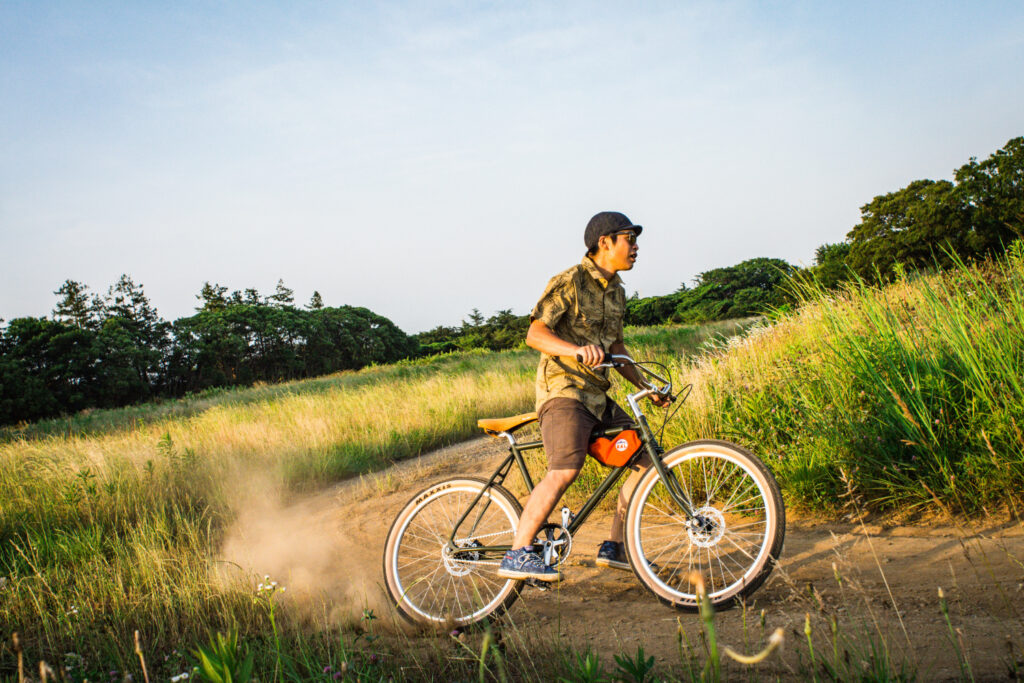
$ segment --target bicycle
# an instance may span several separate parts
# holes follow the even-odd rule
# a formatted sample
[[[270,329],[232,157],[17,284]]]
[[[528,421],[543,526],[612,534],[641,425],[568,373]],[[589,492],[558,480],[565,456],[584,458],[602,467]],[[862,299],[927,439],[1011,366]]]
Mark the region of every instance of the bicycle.
[[[754,455],[738,445],[718,440],[698,440],[664,451],[637,402],[654,393],[674,400],[671,381],[650,370],[651,361],[635,362],[627,356],[612,356],[599,367],[621,367],[629,362],[641,371],[646,386],[626,399],[635,421],[631,427],[640,445],[621,465],[615,466],[577,512],[561,507],[561,524],[547,523],[541,527],[539,542],[546,565],[562,565],[572,550],[572,537],[624,473],[647,453],[651,464],[640,478],[628,502],[625,523],[625,548],[630,567],[641,583],[664,604],[685,611],[697,611],[699,598],[691,583],[694,571],[702,576],[708,601],[717,608],[728,607],[751,594],[765,582],[781,552],[785,533],[785,512],[780,491],[771,471]],[[530,492],[534,486],[522,453],[542,447],[542,441],[518,442],[513,432],[537,420],[536,412],[506,418],[478,420],[478,424],[488,435],[507,438],[510,452],[489,478],[458,477],[434,483],[413,496],[393,522],[387,536],[383,561],[386,589],[401,615],[414,623],[444,627],[461,627],[501,615],[516,600],[526,582],[544,588],[540,582],[501,578],[494,574],[515,533],[522,508],[516,497],[502,485],[515,464]],[[590,439],[613,437],[612,443],[619,447],[621,428],[594,431]]]

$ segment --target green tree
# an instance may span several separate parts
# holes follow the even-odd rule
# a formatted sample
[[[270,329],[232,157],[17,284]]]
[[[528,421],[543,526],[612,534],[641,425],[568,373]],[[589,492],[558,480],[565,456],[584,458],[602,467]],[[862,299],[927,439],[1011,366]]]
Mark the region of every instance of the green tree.
[[[228,288],[215,283],[211,285],[207,280],[196,298],[202,302],[202,305],[195,310],[200,311],[213,311],[224,310],[230,303],[229,299],[226,295]]]
[[[95,329],[98,324],[98,311],[90,301],[88,294],[88,286],[68,278],[54,294],[60,297],[52,314],[54,321],[63,322],[84,329]]]
[[[24,420],[36,420],[103,404],[109,396],[117,400],[116,395],[105,394],[103,376],[107,369],[94,331],[43,318],[19,318],[11,321],[0,336],[0,423],[12,423]]]
[[[279,279],[275,288],[275,292],[267,297],[267,303],[274,306],[280,307],[289,306],[294,303],[294,293],[292,289],[288,288],[284,285],[283,279]]]
[[[680,322],[692,323],[741,317],[761,313],[769,308],[780,305],[787,300],[787,294],[783,286],[787,279],[796,272],[796,268],[781,259],[759,257],[747,260],[733,266],[705,271],[699,275],[694,288],[678,292],[673,319]]]
[[[481,327],[485,323],[485,318],[477,308],[473,308],[468,316],[468,321],[462,321],[462,325],[464,329],[473,329]]]
[[[833,289],[843,282],[850,279],[851,272],[847,262],[851,247],[847,241],[833,244],[826,243],[816,248],[814,264],[808,271],[809,277],[816,281],[822,286],[828,289]]]
[[[957,187],[957,197],[968,209],[968,235],[965,240],[973,252],[980,253],[1001,250],[1016,238],[1024,237],[1024,136],[1012,139],[1001,149],[982,162],[977,162],[974,158],[955,172]]]
[[[897,191],[876,197],[861,208],[862,221],[847,234],[851,246],[848,258],[849,266],[863,278],[874,281],[876,274],[884,279],[891,275],[897,263],[915,267],[925,266],[937,259],[945,261],[944,251],[967,254],[972,251],[966,243],[967,217],[955,194],[954,185],[948,181],[918,180]]]
[[[314,290],[307,308],[311,310],[319,310],[325,307],[321,296],[318,291]]]
[[[956,184],[946,181],[918,180],[897,191],[878,196],[861,208],[861,221],[848,234],[850,249],[847,262],[859,276],[873,280],[876,275],[884,279],[890,276],[898,264],[908,267],[947,266],[951,261],[950,253],[969,259],[1000,252],[1015,239],[1024,235],[1024,138],[1019,137],[1010,140],[1005,146],[980,163],[973,158],[954,173]]]
[[[114,373],[114,368],[120,368],[122,372],[118,379],[119,391],[129,402],[146,398],[159,389],[166,377],[165,366],[166,357],[170,350],[170,325],[159,317],[157,310],[150,303],[141,286],[124,273],[117,282],[109,288],[105,301],[106,316],[99,331],[99,338],[105,349],[104,355],[108,364],[114,364],[109,372]]]

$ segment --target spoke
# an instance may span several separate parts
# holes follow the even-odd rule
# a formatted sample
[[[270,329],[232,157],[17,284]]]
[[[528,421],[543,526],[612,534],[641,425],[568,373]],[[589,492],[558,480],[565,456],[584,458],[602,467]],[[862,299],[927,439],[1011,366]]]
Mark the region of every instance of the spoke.
[[[677,534],[668,542],[664,545],[658,554],[653,557],[644,558],[652,562],[657,562],[667,552],[676,548],[688,547],[688,548],[692,546],[687,535],[685,543],[679,541],[680,537],[687,532],[684,532]]]
[[[681,513],[673,513],[669,511],[665,510],[650,502],[650,498],[647,499],[649,500],[645,502],[645,507],[649,508],[658,512],[668,518],[679,517]]]
[[[710,500],[708,494],[709,488],[706,465],[706,460],[703,458],[700,459],[701,469],[702,473],[704,482],[705,502],[703,507],[707,506]]]
[[[727,535],[723,537],[723,538],[731,543],[738,551],[742,553],[752,561],[756,559],[756,558],[744,549],[737,544],[732,538]]]
[[[732,571],[725,563],[720,552],[720,546],[715,546],[715,554],[720,570],[720,574],[725,582],[725,572],[728,572],[732,579],[732,583],[735,583],[736,577]]]
[[[685,529],[685,523],[678,521],[672,521],[658,524],[651,524],[645,525],[641,527],[641,531],[666,527],[674,527],[683,526]]]
[[[417,558],[412,559],[404,563],[396,565],[396,569],[402,569],[418,563],[428,562],[432,559],[428,556],[424,555],[424,556]]]
[[[745,504],[751,501],[761,501],[763,498],[760,492],[755,492],[744,499],[736,502],[729,506],[728,507],[724,506],[720,509],[724,512],[732,509],[739,505]],[[759,509],[764,509],[764,505],[751,508],[738,508],[735,510],[739,511]]]
[[[431,538],[424,537],[414,533],[407,529],[403,537],[403,540],[407,537],[422,541],[429,547],[440,547],[445,541],[439,537]]]
[[[714,575],[711,557],[711,548],[705,548],[708,558],[707,562],[708,578],[708,582],[710,586],[710,589],[705,591],[709,594],[715,592],[714,587]]]
[[[733,490],[728,499],[721,506],[723,510],[728,508],[734,504],[733,501],[738,495],[743,495],[744,490],[750,488],[750,484],[744,485],[748,476],[746,474],[742,469],[737,468],[736,477],[740,480],[738,485]],[[755,492],[758,487],[755,486]]]
[[[716,494],[725,480],[729,475],[724,471],[726,466],[718,458],[714,458],[712,461],[713,469],[718,471],[720,462],[724,466],[722,466],[720,475],[713,479],[710,487],[707,493],[708,500],[709,502],[714,499]]]
[[[729,511],[732,514],[751,513],[755,513],[759,511],[766,512],[766,508],[763,506],[757,506],[759,507],[733,509]]]

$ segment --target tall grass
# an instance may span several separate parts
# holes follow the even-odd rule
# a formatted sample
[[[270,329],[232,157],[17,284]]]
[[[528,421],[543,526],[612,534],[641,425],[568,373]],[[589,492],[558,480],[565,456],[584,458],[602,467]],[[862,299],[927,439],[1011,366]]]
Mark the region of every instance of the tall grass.
[[[45,652],[75,645],[96,654],[140,628],[149,642],[191,642],[198,635],[229,620],[250,628],[262,619],[245,586],[224,586],[214,580],[213,565],[224,531],[254,479],[271,494],[334,480],[471,435],[479,416],[517,412],[532,401],[532,359],[521,353],[465,354],[425,364],[402,364],[317,382],[315,390],[303,385],[232,393],[193,416],[154,419],[130,429],[103,429],[87,435],[22,437],[0,444],[0,572],[6,583],[1,592],[4,627],[20,630],[26,643]]]
[[[69,650],[117,662],[136,627],[145,643],[194,643],[209,630],[232,624],[257,639],[270,632],[265,609],[253,599],[250,586],[216,582],[215,561],[226,528],[253,477],[282,494],[346,477],[472,435],[476,418],[519,413],[532,408],[535,353],[460,354],[301,382],[220,392],[123,411],[103,411],[6,431],[0,447],[0,609],[5,629],[21,631],[25,646],[46,657]],[[883,509],[912,509],[935,505],[965,512],[1019,504],[1024,490],[1024,249],[1017,245],[1003,261],[960,266],[944,275],[906,276],[884,289],[856,283],[837,295],[802,285],[802,307],[769,322],[715,325],[707,328],[631,329],[626,340],[636,357],[660,360],[694,388],[693,395],[664,433],[666,446],[701,437],[730,437],[763,456],[777,474],[789,504],[833,512],[844,499]],[[581,481],[601,474],[593,464]]]
[[[234,622],[246,633],[266,628],[264,612],[253,602],[250,587],[219,582],[214,577],[222,535],[254,483],[261,491],[281,495],[367,471],[477,433],[476,419],[532,410],[535,354],[526,350],[500,353],[463,353],[298,382],[218,392],[177,401],[74,416],[7,431],[0,450],[0,573],[4,627],[19,630],[26,645],[44,653],[70,648],[95,657],[113,653],[139,627],[146,642],[190,642],[208,630]],[[710,332],[687,327],[672,329],[638,329],[635,333],[664,349],[691,350]]]
[[[961,263],[947,273],[906,275],[884,288],[855,283],[840,293],[827,292],[809,283],[795,285],[803,303],[798,311],[723,344],[694,363],[676,362],[675,370],[695,387],[692,403],[669,428],[666,442],[675,443],[701,437],[725,436],[746,445],[770,463],[790,503],[816,510],[832,510],[855,494],[873,509],[908,510],[939,506],[952,511],[976,512],[1003,505],[1019,510],[1024,485],[1024,249],[1018,241],[1003,260],[970,265]]]

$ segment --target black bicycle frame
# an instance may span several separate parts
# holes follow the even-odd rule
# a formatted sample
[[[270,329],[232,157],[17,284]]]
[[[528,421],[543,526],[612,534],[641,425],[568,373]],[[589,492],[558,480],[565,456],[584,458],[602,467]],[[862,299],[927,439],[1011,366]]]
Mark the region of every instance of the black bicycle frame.
[[[640,449],[623,465],[613,469],[584,504],[578,513],[572,515],[566,529],[571,536],[589,517],[600,502],[626,471],[638,462],[646,451],[652,464],[664,482],[671,496],[689,519],[696,517],[691,504],[679,485],[673,473],[665,468],[661,456],[664,452],[650,428],[645,416],[641,415],[638,421],[624,428],[620,427],[598,431],[592,434],[592,438],[617,434],[624,429],[634,429],[639,430],[644,451]],[[484,552],[489,555],[503,555],[512,546],[458,547],[455,540],[460,528],[476,505],[494,485],[502,485],[511,470],[513,463],[518,465],[528,491],[532,493],[534,486],[523,457],[523,452],[543,447],[542,441],[519,443],[510,435],[506,434],[510,443],[510,454],[497,468],[486,485],[457,520],[448,541],[448,548],[452,556]],[[465,536],[471,537],[491,502],[489,499],[483,506]]]

